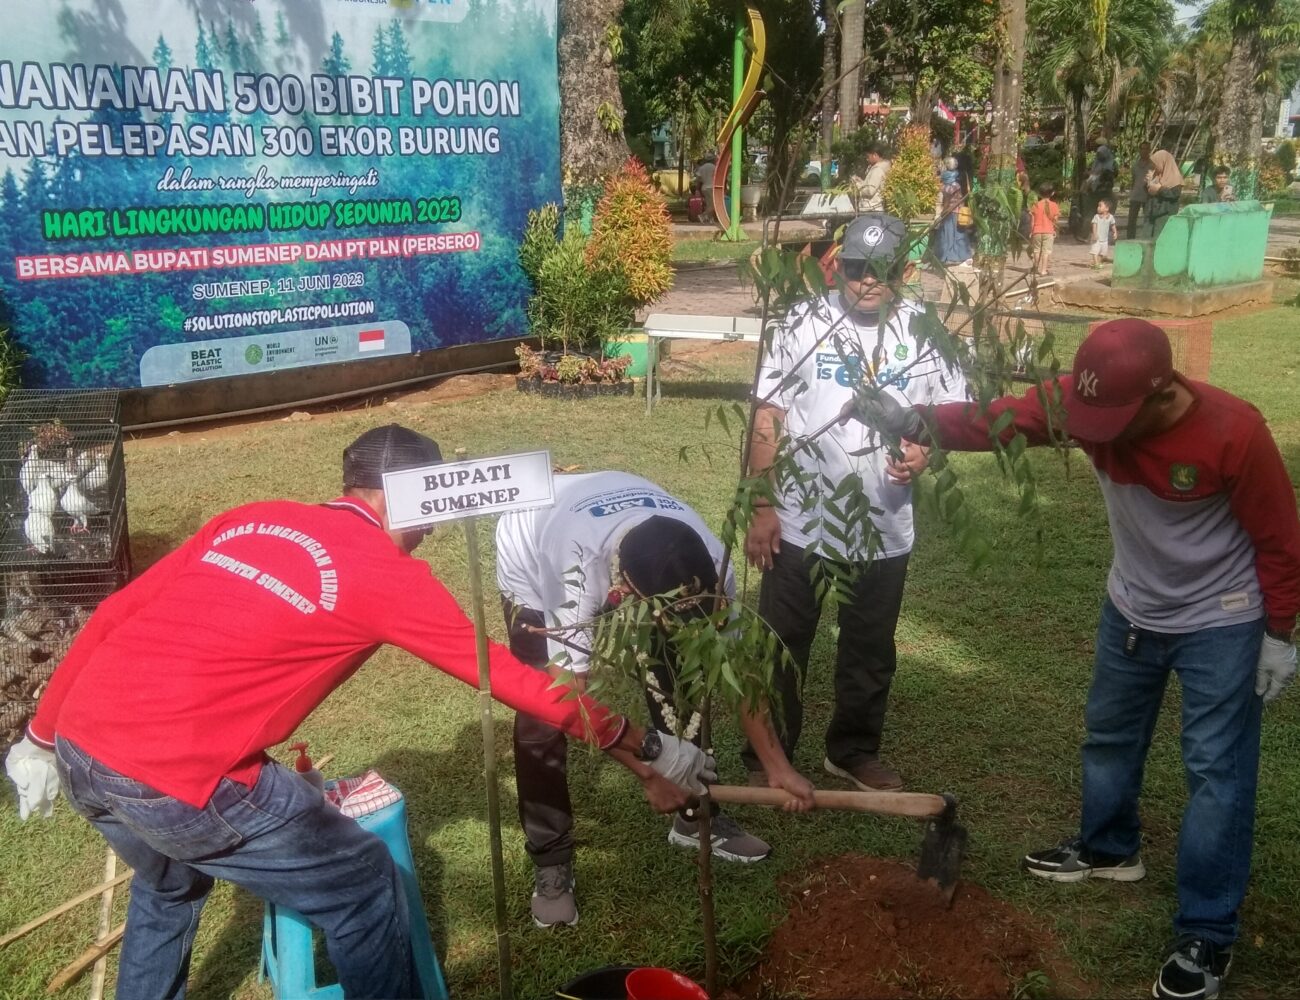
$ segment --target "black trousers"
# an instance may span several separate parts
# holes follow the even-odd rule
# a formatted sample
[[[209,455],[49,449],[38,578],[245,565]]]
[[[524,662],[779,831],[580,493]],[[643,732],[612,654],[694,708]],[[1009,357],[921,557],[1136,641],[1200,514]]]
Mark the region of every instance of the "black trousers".
[[[834,673],[835,707],[825,738],[826,756],[839,767],[850,767],[876,756],[880,749],[889,692],[897,664],[895,632],[902,601],[909,554],[877,560],[861,571],[853,587],[852,600],[836,609],[840,629]],[[812,566],[815,559],[799,547],[784,542],[761,583],[758,612],[788,647],[796,666],[779,669],[776,679],[781,698],[781,721],[777,731],[787,755],[792,761],[803,723],[802,686],[821,611],[813,588]],[[762,767],[750,746],[743,751],[746,766],[752,770]]]
[[[562,731],[525,713],[516,712],[513,736],[519,818],[526,837],[526,848],[535,865],[542,867],[572,862],[574,852],[572,805],[567,782],[567,735]],[[546,636],[528,631],[528,626],[545,626],[542,611],[517,606],[503,597],[503,610],[508,630],[510,652],[519,660],[538,669],[544,669],[549,659]],[[646,700],[653,726],[662,731],[671,731],[659,705],[647,690]],[[673,681],[670,671],[657,667],[653,671],[657,686],[665,693],[671,694]]]
[[[1139,223],[1143,221],[1142,217],[1144,213],[1146,205],[1146,201],[1134,201],[1130,200],[1128,217],[1126,231],[1126,238],[1132,240],[1138,238]]]

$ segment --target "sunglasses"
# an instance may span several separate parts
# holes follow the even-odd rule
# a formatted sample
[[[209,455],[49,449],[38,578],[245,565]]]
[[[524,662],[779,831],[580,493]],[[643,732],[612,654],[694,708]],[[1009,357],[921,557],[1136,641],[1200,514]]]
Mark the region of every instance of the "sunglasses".
[[[869,277],[879,281],[895,280],[902,272],[903,266],[895,265],[886,267],[883,261],[875,260],[851,259],[839,258],[838,262],[842,274],[848,281],[859,281]]]

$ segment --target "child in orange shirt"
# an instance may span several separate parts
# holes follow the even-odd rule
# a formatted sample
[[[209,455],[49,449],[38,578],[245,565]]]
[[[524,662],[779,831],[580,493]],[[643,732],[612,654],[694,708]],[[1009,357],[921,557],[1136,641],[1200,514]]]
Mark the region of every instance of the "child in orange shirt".
[[[1049,182],[1044,182],[1038,188],[1039,198],[1030,209],[1032,223],[1031,234],[1031,253],[1035,273],[1039,275],[1050,275],[1051,256],[1059,223],[1060,209],[1054,198],[1054,186]]]

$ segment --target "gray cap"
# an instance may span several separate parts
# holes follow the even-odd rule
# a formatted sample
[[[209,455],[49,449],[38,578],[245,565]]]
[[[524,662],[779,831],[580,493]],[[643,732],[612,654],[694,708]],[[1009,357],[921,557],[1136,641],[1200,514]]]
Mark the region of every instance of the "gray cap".
[[[443,460],[436,441],[396,423],[371,429],[362,434],[345,449],[343,455],[343,486],[378,490],[383,487],[383,477],[385,473],[437,464]]]
[[[905,224],[894,216],[884,213],[866,213],[853,219],[845,229],[839,258],[847,260],[892,260],[907,243],[907,230]]]

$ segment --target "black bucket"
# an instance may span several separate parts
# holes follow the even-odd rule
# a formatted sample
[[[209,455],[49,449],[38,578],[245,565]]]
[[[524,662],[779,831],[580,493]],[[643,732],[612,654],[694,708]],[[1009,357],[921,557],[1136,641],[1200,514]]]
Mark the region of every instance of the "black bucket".
[[[627,1000],[626,977],[638,966],[610,966],[580,975],[556,990],[557,1000]]]

